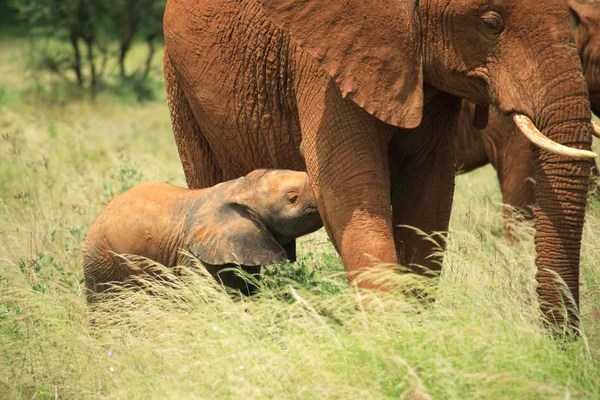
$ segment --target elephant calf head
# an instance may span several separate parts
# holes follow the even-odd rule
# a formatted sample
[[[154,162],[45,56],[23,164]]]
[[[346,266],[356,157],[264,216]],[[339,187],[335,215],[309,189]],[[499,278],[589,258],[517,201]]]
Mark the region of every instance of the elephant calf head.
[[[286,254],[283,247],[298,237],[315,231],[323,225],[317,210],[315,194],[306,173],[286,170],[256,170],[242,178],[217,185],[196,203],[186,223],[189,248],[202,262],[215,265],[234,264],[253,266],[268,265],[285,260]]]
[[[243,178],[217,185],[205,196],[197,202],[186,224],[187,247],[205,266],[212,275],[226,286],[236,289],[248,295],[255,291],[255,286],[240,277],[228,268],[238,265],[259,279],[260,266],[283,262],[287,257],[284,247],[298,237],[315,231],[323,225],[317,210],[315,194],[306,173],[286,170],[255,170]]]

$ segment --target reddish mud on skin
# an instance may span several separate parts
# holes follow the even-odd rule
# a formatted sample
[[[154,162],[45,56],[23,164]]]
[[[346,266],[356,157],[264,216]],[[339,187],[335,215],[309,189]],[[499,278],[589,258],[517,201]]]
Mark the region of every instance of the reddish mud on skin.
[[[473,126],[475,114],[475,104],[463,100],[456,138],[456,173],[466,173],[491,163],[496,171],[503,197],[503,204],[507,205],[504,211],[504,235],[509,240],[514,240],[513,217],[529,219],[533,217],[533,208],[535,200],[534,189],[534,155],[530,141],[519,132],[511,119],[503,115],[495,107],[491,107],[488,125],[481,130]],[[591,109],[596,115],[600,115],[600,0],[568,0],[577,47],[589,93]],[[591,161],[593,175],[598,176],[596,160]]]
[[[210,188],[195,190],[184,189],[160,182],[148,182],[140,184],[111,200],[93,223],[83,246],[84,272],[89,301],[93,301],[93,293],[107,290],[107,282],[123,282],[130,276],[152,274],[146,263],[137,263],[138,269],[132,268],[111,253],[140,256],[169,267],[180,265],[190,265],[188,258],[178,253],[181,248],[197,256],[215,278],[220,269],[239,264],[250,273],[258,275],[261,266],[282,261],[287,257],[282,247],[300,236],[313,232],[323,226],[316,208],[314,194],[306,173],[281,170],[258,170],[236,180],[225,182]],[[225,285],[249,294],[250,290],[245,283],[233,274],[223,273],[218,278]]]

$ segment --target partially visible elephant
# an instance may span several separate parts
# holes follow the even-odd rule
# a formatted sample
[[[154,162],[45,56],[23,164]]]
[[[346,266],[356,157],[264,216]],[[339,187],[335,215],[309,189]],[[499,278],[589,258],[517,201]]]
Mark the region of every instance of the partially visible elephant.
[[[456,141],[456,173],[465,173],[491,163],[496,170],[502,192],[503,202],[506,206],[504,212],[504,225],[505,237],[510,240],[515,236],[512,227],[513,217],[526,218],[533,218],[533,208],[535,204],[534,182],[535,168],[534,161],[535,153],[529,140],[519,132],[512,120],[495,108],[490,109],[489,122],[486,128],[480,129],[474,126],[476,106],[468,101],[463,101]],[[573,26],[579,55],[581,59],[585,78],[587,82],[592,111],[600,116],[600,0],[569,0],[568,3],[573,20]],[[591,161],[594,172],[597,176],[595,161]]]
[[[284,247],[298,237],[313,232],[322,226],[312,188],[305,172],[274,170],[256,170],[244,177],[219,184],[212,188],[189,190],[159,182],[142,183],[112,199],[102,211],[92,225],[83,247],[84,274],[89,302],[93,302],[96,293],[104,292],[115,282],[122,282],[133,276],[154,274],[149,263],[141,263],[133,268],[121,255],[141,256],[170,268],[179,265],[191,265],[188,257],[179,253],[182,249],[196,256],[213,276],[224,285],[248,295],[256,289],[233,271],[222,271],[240,266],[249,273],[258,276],[261,267],[284,261],[287,257]]]
[[[600,0],[568,0],[569,5],[575,17],[575,26],[578,50],[582,60],[582,65],[588,86],[590,99],[592,110],[597,116],[600,116]]]
[[[588,92],[571,30],[571,17],[563,0],[327,0],[168,0],[164,20],[165,43],[164,72],[174,134],[189,187],[207,187],[258,168],[307,169],[317,195],[318,205],[325,226],[351,280],[378,264],[404,264],[418,273],[439,274],[442,262],[437,246],[407,225],[429,234],[447,231],[454,192],[455,132],[462,97],[478,105],[482,117],[490,104],[515,121],[545,149],[536,149],[537,276],[541,307],[550,321],[563,324],[562,296],[555,283],[557,273],[566,283],[578,305],[580,245],[590,167],[591,119]],[[355,280],[363,288],[378,288],[372,279]],[[572,325],[578,326],[577,313],[569,312]],[[298,152],[302,141],[305,159]]]

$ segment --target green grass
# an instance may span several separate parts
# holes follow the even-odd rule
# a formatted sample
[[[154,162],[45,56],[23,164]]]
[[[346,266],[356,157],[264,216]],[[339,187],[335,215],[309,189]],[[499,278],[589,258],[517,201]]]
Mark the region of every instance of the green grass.
[[[403,294],[358,294],[347,284],[340,261],[322,231],[301,240],[300,262],[267,269],[260,296],[235,302],[207,280],[188,276],[178,289],[161,289],[156,297],[130,291],[92,313],[85,303],[82,285],[81,246],[91,222],[109,198],[142,180],[159,180],[184,185],[184,178],[174,143],[164,96],[140,105],[105,93],[94,105],[82,100],[66,102],[32,89],[22,65],[24,44],[17,40],[1,43],[0,62],[0,398],[126,398],[244,398],[424,399],[509,398],[600,398],[600,202],[593,200],[587,217],[582,254],[582,296],[583,336],[579,340],[561,345],[542,328],[536,304],[532,229],[525,226],[518,245],[510,248],[502,237],[501,200],[493,170],[488,167],[459,178],[443,275],[436,289],[437,303],[424,305]],[[419,284],[405,275],[390,278],[400,285]]]

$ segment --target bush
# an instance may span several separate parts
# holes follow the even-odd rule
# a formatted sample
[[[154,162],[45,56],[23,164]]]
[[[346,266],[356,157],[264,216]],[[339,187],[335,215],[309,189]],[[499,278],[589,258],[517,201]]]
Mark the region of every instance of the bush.
[[[156,51],[156,41],[162,38],[162,16],[166,0],[116,0],[109,2],[98,0],[15,0],[12,5],[18,12],[19,16],[29,27],[34,38],[46,38],[42,41],[35,40],[30,66],[33,71],[49,71],[67,84],[74,84],[89,93],[93,100],[101,89],[106,87],[107,66],[114,63],[118,69],[118,81],[127,83],[132,89],[141,88],[146,91],[148,86],[143,83],[148,79],[153,58]],[[135,40],[143,40],[148,48],[144,61],[132,71],[128,71],[126,60]],[[148,94],[144,93],[137,97],[146,98]]]

